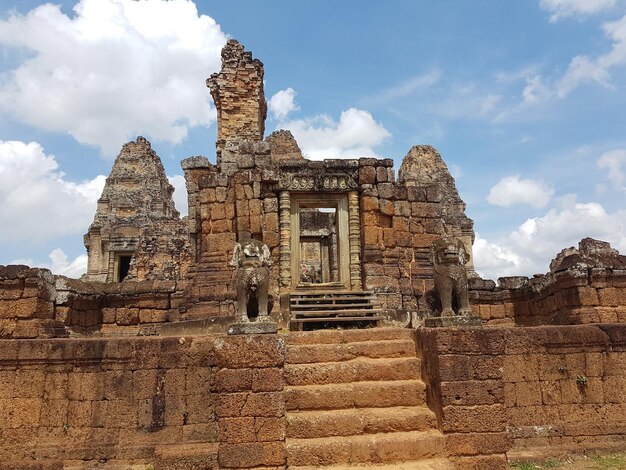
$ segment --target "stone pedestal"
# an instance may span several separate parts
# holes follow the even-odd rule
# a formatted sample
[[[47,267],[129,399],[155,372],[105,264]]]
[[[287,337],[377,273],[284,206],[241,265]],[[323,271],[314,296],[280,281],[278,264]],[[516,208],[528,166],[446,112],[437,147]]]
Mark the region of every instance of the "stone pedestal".
[[[433,328],[440,327],[482,327],[482,320],[476,316],[456,316],[434,317],[429,317],[424,320],[424,326]]]
[[[265,321],[261,322],[240,322],[234,323],[228,327],[228,335],[258,334],[273,334],[277,333],[278,329],[277,323],[270,321]]]

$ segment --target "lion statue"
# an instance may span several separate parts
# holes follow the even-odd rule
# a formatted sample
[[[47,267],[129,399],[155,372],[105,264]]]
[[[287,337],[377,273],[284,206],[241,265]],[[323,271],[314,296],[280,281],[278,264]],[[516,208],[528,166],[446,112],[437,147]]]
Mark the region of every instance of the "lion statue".
[[[438,294],[441,304],[441,317],[455,316],[452,306],[454,297],[458,306],[458,316],[471,316],[468,297],[468,283],[465,265],[469,260],[469,256],[461,239],[450,237],[452,238],[441,238],[434,241],[431,248],[431,259],[433,264],[435,288]]]
[[[258,316],[256,321],[263,322],[269,321],[268,308],[269,270],[271,263],[270,251],[267,245],[260,241],[252,239],[250,233],[244,232],[240,235],[240,240],[235,246],[230,265],[237,267],[236,279],[237,301],[237,313],[239,322],[249,322],[253,315],[248,310],[251,299],[256,299],[256,303]]]

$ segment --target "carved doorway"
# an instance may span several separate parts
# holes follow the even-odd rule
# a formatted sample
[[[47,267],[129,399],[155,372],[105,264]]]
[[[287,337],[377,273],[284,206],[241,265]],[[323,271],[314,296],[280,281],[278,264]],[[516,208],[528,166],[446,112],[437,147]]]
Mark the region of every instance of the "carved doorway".
[[[348,209],[348,198],[346,194],[291,194],[291,273],[292,279],[291,286],[293,290],[322,289],[336,288],[339,289],[350,289],[350,267]]]

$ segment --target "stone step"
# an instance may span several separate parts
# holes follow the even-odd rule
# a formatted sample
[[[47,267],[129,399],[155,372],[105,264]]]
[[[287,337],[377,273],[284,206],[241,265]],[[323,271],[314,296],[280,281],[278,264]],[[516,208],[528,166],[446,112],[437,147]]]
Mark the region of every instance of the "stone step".
[[[401,462],[444,456],[444,436],[437,431],[413,431],[375,434],[343,437],[329,437],[310,439],[287,439],[286,444],[288,466],[323,466],[346,463],[384,463]]]
[[[431,459],[416,461],[397,462],[390,464],[369,464],[325,465],[324,467],[314,466],[290,466],[289,470],[316,470],[321,468],[333,470],[456,470],[455,464],[444,458]]]
[[[417,461],[396,462],[391,464],[350,464],[326,465],[322,467],[314,466],[290,466],[289,470],[317,470],[321,468],[333,470],[456,470],[457,468],[454,464],[447,459],[443,458],[430,459]]]
[[[373,408],[404,406],[417,406],[425,404],[425,384],[420,380],[398,380],[377,382],[367,381],[342,384],[291,386],[286,386],[285,391],[285,401],[287,410],[324,410],[354,408]]]
[[[365,329],[331,330],[322,330],[303,332],[293,332],[285,336],[287,346],[294,345],[334,344],[371,341],[402,340],[413,340],[413,330],[400,328],[367,328]]]
[[[284,370],[285,382],[288,386],[333,384],[366,381],[388,381],[420,379],[420,360],[416,358],[404,357],[406,358],[390,358],[376,359],[360,358],[349,361],[307,364],[286,364]]]
[[[392,407],[390,408],[356,408],[341,410],[288,412],[287,417],[287,437],[292,438],[312,438],[395,432],[418,431],[424,431],[437,428],[436,418],[433,412],[426,407]]]
[[[285,360],[287,364],[301,364],[321,362],[331,362],[348,361],[359,357],[378,358],[415,357],[415,343],[410,339],[401,339],[397,340],[355,342],[335,344],[290,344],[286,349],[286,355]]]

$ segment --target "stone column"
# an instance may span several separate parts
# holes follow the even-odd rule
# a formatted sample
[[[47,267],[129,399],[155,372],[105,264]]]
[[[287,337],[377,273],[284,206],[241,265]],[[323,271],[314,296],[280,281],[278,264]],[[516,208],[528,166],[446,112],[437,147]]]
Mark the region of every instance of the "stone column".
[[[281,191],[279,197],[279,218],[280,240],[280,281],[281,287],[289,287],[291,283],[291,211],[290,204],[291,204],[289,191]]]
[[[362,290],[361,265],[360,253],[361,249],[361,244],[359,208],[359,200],[357,191],[350,191],[348,194],[349,233],[350,276],[350,284],[352,290]]]

